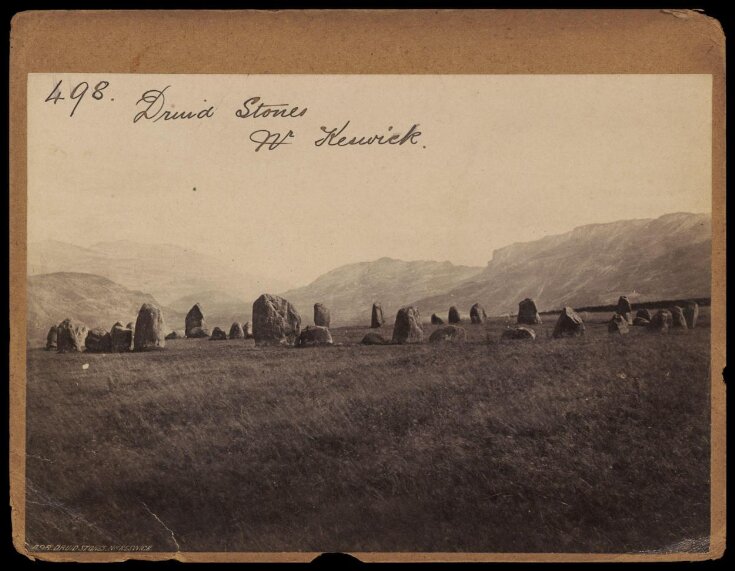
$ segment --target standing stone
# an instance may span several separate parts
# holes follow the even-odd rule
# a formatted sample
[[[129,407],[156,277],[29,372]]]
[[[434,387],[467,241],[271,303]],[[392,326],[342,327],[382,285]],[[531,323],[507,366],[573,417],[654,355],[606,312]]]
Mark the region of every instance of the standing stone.
[[[617,305],[616,310],[617,314],[621,315],[625,319],[628,324],[632,323],[632,307],[630,302],[627,296],[620,296]]]
[[[201,307],[197,302],[188,312],[185,319],[185,333],[186,337],[199,337],[208,336],[208,332],[207,327]]]
[[[135,323],[133,322],[129,322],[125,327],[131,330],[134,330],[135,326]]]
[[[217,327],[215,327],[212,331],[211,335],[209,339],[213,341],[220,340],[227,340],[227,335],[221,328]]]
[[[465,342],[467,337],[466,331],[464,328],[453,325],[448,325],[434,331],[429,337],[429,341],[433,343],[440,342]]]
[[[627,319],[619,313],[615,313],[608,324],[608,333],[613,334],[626,334],[629,332],[628,323]]]
[[[639,309],[636,313],[636,317],[639,318],[646,319],[644,320],[650,321],[652,317],[650,312],[648,309],[642,308],[644,309]]]
[[[521,326],[513,328],[508,328],[501,334],[501,339],[506,340],[535,340],[536,334],[534,330],[527,327]]]
[[[253,337],[253,333],[252,326],[251,322],[247,322],[242,325],[245,338],[248,339],[252,339]]]
[[[327,327],[321,326],[308,326],[303,330],[302,330],[299,336],[297,344],[298,347],[308,347],[333,344],[332,336]]]
[[[52,326],[49,330],[47,334],[46,343],[46,350],[57,350],[57,326]]]
[[[314,324],[317,326],[329,328],[330,326],[330,312],[328,308],[324,305],[320,303],[314,303]]]
[[[66,319],[61,322],[57,328],[57,351],[61,353],[66,352],[82,352],[85,348],[85,340],[89,329],[82,323],[72,319]]]
[[[486,312],[483,306],[476,302],[470,309],[470,316],[472,324],[481,324],[485,322],[487,318]]]
[[[696,327],[697,322],[699,314],[699,307],[698,302],[690,301],[686,302],[683,308],[684,315],[689,329],[692,329]]]
[[[120,322],[116,322],[113,326],[110,333],[111,339],[111,348],[112,352],[127,352],[133,350],[133,329],[130,327],[123,327]]]
[[[294,345],[298,338],[301,330],[301,318],[295,307],[285,299],[275,295],[263,294],[254,302],[252,312],[253,334],[256,345],[278,344],[283,345]]]
[[[163,349],[165,346],[165,325],[163,316],[161,310],[156,306],[150,303],[146,303],[141,306],[135,325],[134,334],[134,351],[143,351],[157,349]]]
[[[678,306],[671,307],[672,323],[672,328],[680,328],[687,329],[688,325],[682,307]]]
[[[554,338],[558,338],[568,336],[577,336],[584,335],[585,331],[585,326],[581,318],[573,308],[567,306],[562,311],[557,321],[552,335]]]
[[[372,307],[371,322],[371,328],[381,328],[385,321],[384,319],[382,305],[379,303],[374,303]]]
[[[444,320],[441,318],[435,313],[433,313],[431,317],[431,323],[435,325],[440,325],[444,324]]]
[[[379,334],[374,332],[370,332],[365,335],[362,340],[360,344],[369,345],[383,345],[388,344],[388,340],[387,340]]]
[[[654,314],[649,324],[649,330],[663,333],[667,332],[672,325],[673,321],[671,312],[669,310],[661,309]]]
[[[110,333],[101,328],[92,328],[88,333],[85,340],[85,344],[87,352],[98,353],[106,353],[111,352],[112,345]]]
[[[538,312],[536,304],[534,300],[530,298],[526,298],[519,303],[519,308],[517,320],[517,324],[526,324],[528,325],[541,324],[542,321]]]
[[[234,322],[231,326],[229,333],[229,339],[244,339],[245,335],[244,331],[242,327],[238,322]]]
[[[451,324],[456,324],[461,323],[461,318],[459,312],[455,306],[450,306],[448,313],[448,322]]]
[[[413,306],[408,306],[400,309],[397,313],[394,326],[392,342],[401,344],[406,343],[420,343],[423,339],[423,332],[420,325],[420,314],[418,309]]]

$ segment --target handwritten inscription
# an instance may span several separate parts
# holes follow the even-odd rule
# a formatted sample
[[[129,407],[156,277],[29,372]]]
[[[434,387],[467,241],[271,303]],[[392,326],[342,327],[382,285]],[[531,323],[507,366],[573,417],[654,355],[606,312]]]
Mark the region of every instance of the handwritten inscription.
[[[167,86],[160,90],[152,89],[144,92],[135,105],[142,106],[142,110],[135,114],[133,121],[135,123],[142,119],[149,120],[156,122],[160,120],[167,121],[181,119],[205,119],[214,117],[214,106],[210,106],[196,111],[174,111],[165,109],[166,99],[165,92],[171,86]]]
[[[405,134],[396,133],[388,134],[378,134],[367,136],[341,136],[351,122],[347,121],[341,128],[337,127],[328,130],[324,125],[320,128],[325,134],[325,136],[315,141],[314,145],[318,147],[326,144],[328,146],[339,146],[370,145],[374,144],[381,145],[403,145],[408,142],[411,144],[417,144],[421,133],[418,129],[418,124],[414,124]],[[388,129],[389,133],[393,130],[391,125]]]
[[[244,101],[243,105],[243,109],[236,110],[235,115],[240,118],[269,118],[267,117],[292,118],[301,117],[306,114],[308,108],[301,109],[297,106],[289,107],[287,103],[271,104],[260,103],[261,97],[252,97]]]
[[[304,117],[309,110],[307,106],[267,102],[260,95],[244,98],[242,105],[234,111],[234,118],[255,121],[265,127],[252,130],[247,137],[255,153],[263,150],[274,151],[286,145],[293,145],[298,135],[293,129],[283,130],[272,130],[266,120],[294,120]],[[394,129],[393,125],[389,125],[386,130],[376,131],[365,127],[355,128],[349,119],[333,127],[324,125],[319,126],[320,132],[306,138],[317,148],[335,148],[375,146],[392,147],[412,146],[417,145],[422,134],[418,123],[414,123],[406,130]],[[181,107],[169,97],[171,84],[161,88],[146,89],[135,101],[132,119],[133,124],[144,123],[198,122],[215,119],[217,107],[203,99],[203,104]],[[75,102],[68,117],[73,116],[89,91],[92,100],[114,102],[113,88],[108,80],[93,82],[82,81],[68,87],[60,80],[54,84],[44,102],[55,104],[69,99]]]

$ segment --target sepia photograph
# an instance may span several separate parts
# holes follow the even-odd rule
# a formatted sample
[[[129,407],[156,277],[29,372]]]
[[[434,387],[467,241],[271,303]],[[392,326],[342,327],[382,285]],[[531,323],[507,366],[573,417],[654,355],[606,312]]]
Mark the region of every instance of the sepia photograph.
[[[704,73],[126,73],[97,71],[30,71],[24,78],[26,114],[23,435],[22,547],[30,558],[88,555],[216,554],[351,553],[490,554],[604,554],[704,556],[713,552],[713,342],[717,307],[713,300],[715,219],[724,205],[713,202],[713,75]]]

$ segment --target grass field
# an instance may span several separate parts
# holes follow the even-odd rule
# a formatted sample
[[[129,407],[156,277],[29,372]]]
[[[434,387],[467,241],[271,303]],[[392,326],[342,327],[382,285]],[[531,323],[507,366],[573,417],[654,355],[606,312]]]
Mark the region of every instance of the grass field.
[[[337,347],[303,349],[255,348],[252,341],[175,340],[164,351],[139,354],[58,354],[37,349],[28,350],[27,430],[27,544],[151,544],[156,551],[309,551],[622,552],[667,549],[681,541],[709,536],[709,308],[703,308],[698,329],[661,335],[633,327],[626,337],[608,335],[604,322],[611,314],[585,314],[588,330],[584,338],[551,340],[554,318],[546,315],[535,342],[498,342],[504,323],[494,319],[485,327],[466,324],[470,339],[465,345],[357,346],[367,328],[339,328],[332,331]],[[426,325],[425,340],[435,327]]]

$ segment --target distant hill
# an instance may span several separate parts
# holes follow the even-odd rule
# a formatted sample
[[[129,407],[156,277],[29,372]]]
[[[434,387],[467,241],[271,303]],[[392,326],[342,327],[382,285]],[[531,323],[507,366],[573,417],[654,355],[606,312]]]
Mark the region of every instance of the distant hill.
[[[344,265],[324,274],[307,286],[287,291],[280,294],[296,306],[306,323],[312,323],[314,302],[325,303],[330,310],[333,324],[337,325],[357,322],[368,323],[373,302],[381,301],[386,319],[391,321],[396,311],[408,301],[439,292],[448,291],[481,271],[482,267],[459,266],[449,262],[421,261],[404,261],[385,257],[374,261]]]
[[[481,302],[491,314],[516,313],[520,299],[534,297],[540,310],[555,309],[565,305],[590,306],[614,303],[620,295],[628,295],[632,302],[710,296],[711,233],[711,216],[703,214],[675,213],[652,219],[631,220],[581,226],[569,232],[530,242],[518,243],[496,250],[485,269],[452,289],[426,297],[416,296],[405,302],[417,304],[425,316],[437,311],[445,314],[450,305],[457,305],[462,313],[467,313],[474,302]]]
[[[259,275],[242,272],[233,264],[226,264],[212,256],[170,244],[150,245],[125,240],[96,243],[85,248],[54,240],[28,244],[28,275],[34,275],[67,272],[84,273],[102,276],[129,289],[148,292],[164,304],[188,295],[224,288],[244,300],[255,299],[262,291],[284,289],[288,284]]]
[[[32,345],[42,345],[50,325],[57,324],[66,318],[78,319],[90,327],[101,327],[109,331],[112,325],[118,320],[124,324],[136,320],[138,310],[143,303],[154,303],[159,305],[155,298],[149,294],[128,289],[101,276],[83,273],[62,272],[28,277],[28,343]],[[182,329],[184,316],[180,313],[164,306],[162,308],[167,329]]]

